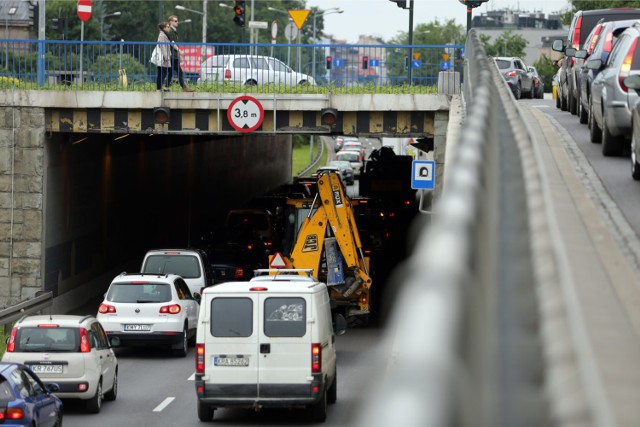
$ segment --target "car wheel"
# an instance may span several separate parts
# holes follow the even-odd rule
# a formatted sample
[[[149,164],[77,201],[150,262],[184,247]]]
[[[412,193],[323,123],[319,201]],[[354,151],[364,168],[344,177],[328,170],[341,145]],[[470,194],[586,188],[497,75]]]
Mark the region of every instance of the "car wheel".
[[[214,408],[198,399],[197,411],[199,420],[203,422],[211,421],[213,419],[215,410]]]
[[[55,421],[54,427],[62,427],[63,425],[63,415],[61,411],[57,416],[56,419],[56,423]]]
[[[556,90],[556,108],[560,109],[561,107],[561,99],[558,93],[557,92],[557,88]]]
[[[580,105],[579,112],[579,122],[582,124],[586,124],[588,121],[589,113],[588,115],[588,110],[583,107],[581,103]]]
[[[95,414],[100,412],[101,408],[102,400],[103,396],[102,385],[102,380],[101,378],[97,385],[96,394],[87,402],[86,407],[87,412]]]
[[[329,404],[334,404],[337,400],[337,368],[334,376],[334,380],[332,384],[329,388],[327,394],[327,400]]]
[[[250,80],[249,80],[244,84],[247,86],[257,86],[257,81],[256,81],[252,79]]]
[[[638,158],[636,150],[640,150],[640,147],[637,147],[637,142],[635,136],[633,136],[631,142],[631,168],[632,178],[635,180],[640,180],[640,163],[638,163]]]
[[[181,357],[186,357],[188,350],[188,330],[185,324],[181,337],[180,342],[172,347],[173,352],[174,356]]]
[[[621,155],[621,145],[618,140],[619,138],[614,137],[609,131],[606,119],[606,112],[603,111],[602,118],[602,135],[601,139],[602,143],[602,154],[608,157],[613,156],[617,156]]]
[[[519,100],[521,98],[522,92],[521,84],[522,83],[518,82],[514,90],[514,96],[516,100]]]
[[[569,91],[568,98],[568,105],[569,111],[572,115],[576,115],[577,113],[577,99],[572,95],[571,91]]]
[[[322,393],[322,394],[318,402],[309,406],[309,414],[312,421],[319,422],[323,422],[326,420],[327,410],[327,393],[326,388]]]
[[[592,143],[597,143],[601,142],[602,132],[600,128],[597,123],[597,121],[594,115],[593,106],[592,102],[590,102],[589,126],[590,132],[590,139]]]
[[[106,394],[105,392],[104,399],[107,401],[112,401],[116,400],[117,396],[118,378],[118,373],[117,369],[116,369],[113,381],[113,385],[111,389]]]

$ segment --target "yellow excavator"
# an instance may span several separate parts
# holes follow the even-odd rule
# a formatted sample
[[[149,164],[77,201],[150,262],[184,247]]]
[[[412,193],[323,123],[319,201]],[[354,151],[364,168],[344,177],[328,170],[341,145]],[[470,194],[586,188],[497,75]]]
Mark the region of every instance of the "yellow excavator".
[[[325,282],[329,289],[333,310],[345,316],[345,318],[370,314],[370,297],[372,282],[370,274],[370,260],[364,253],[357,226],[353,208],[357,201],[353,201],[347,196],[340,172],[332,170],[319,170],[317,177],[318,194],[312,199],[295,199],[287,201],[288,208],[286,221],[292,233],[292,248],[288,257],[284,257],[284,268],[312,270],[312,275]]]

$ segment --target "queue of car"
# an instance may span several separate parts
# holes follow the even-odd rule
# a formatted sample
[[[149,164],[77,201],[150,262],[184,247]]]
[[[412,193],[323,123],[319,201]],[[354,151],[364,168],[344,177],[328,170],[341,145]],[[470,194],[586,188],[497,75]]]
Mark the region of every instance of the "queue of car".
[[[640,180],[640,148],[638,144],[640,132],[640,48],[638,44],[640,37],[640,9],[624,8],[614,8],[601,10],[580,11],[575,14],[566,40],[554,40],[553,49],[564,53],[565,57],[557,75],[558,92],[557,107],[578,116],[580,123],[588,125],[591,143],[600,143],[603,156],[629,156],[631,161],[631,175],[633,179]]]

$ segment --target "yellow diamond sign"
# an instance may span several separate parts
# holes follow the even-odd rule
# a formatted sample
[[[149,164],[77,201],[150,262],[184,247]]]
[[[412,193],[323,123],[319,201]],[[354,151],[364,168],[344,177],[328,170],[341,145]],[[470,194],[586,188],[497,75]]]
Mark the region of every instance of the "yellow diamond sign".
[[[300,30],[301,30],[304,24],[310,13],[310,10],[289,10],[288,12],[293,21],[296,25],[299,31]]]

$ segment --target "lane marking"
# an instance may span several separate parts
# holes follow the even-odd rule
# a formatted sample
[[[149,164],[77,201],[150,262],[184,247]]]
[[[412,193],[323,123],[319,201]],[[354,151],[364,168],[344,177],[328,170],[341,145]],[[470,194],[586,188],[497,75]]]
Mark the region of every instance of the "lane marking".
[[[195,371],[188,379],[188,381],[194,381],[195,379],[195,374],[196,376]]]
[[[154,407],[153,412],[160,412],[165,408],[174,400],[175,400],[175,397],[167,397],[164,401],[155,408]]]

